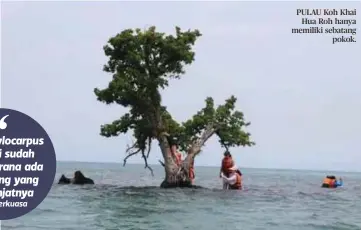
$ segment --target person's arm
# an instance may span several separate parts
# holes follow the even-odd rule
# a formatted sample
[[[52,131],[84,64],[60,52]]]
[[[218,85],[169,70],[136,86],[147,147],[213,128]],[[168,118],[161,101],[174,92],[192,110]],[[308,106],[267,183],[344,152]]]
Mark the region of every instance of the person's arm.
[[[236,183],[236,180],[237,178],[235,174],[230,177],[227,177],[223,175],[223,172],[221,176],[222,176],[222,177],[227,183],[232,185]]]
[[[343,181],[341,180],[343,179],[339,180],[336,182],[336,186],[338,187],[343,186]]]
[[[238,168],[237,172],[241,177],[242,175],[242,174],[240,170]]]

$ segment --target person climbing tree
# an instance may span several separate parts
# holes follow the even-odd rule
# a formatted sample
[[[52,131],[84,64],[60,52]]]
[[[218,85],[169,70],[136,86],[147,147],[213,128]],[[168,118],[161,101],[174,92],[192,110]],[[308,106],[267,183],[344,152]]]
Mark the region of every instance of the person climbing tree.
[[[182,163],[182,153],[178,151],[178,144],[176,139],[172,137],[168,137],[168,142],[170,146],[170,152],[172,155],[172,156],[175,160],[178,167],[180,167]]]

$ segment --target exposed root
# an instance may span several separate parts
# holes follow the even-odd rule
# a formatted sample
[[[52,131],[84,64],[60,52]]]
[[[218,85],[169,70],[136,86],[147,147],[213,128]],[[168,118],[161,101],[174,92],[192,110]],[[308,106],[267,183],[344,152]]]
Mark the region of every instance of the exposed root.
[[[189,182],[180,181],[172,183],[170,183],[165,180],[164,179],[160,186],[162,188],[169,188],[167,189],[172,188],[192,188],[197,187],[193,185]]]

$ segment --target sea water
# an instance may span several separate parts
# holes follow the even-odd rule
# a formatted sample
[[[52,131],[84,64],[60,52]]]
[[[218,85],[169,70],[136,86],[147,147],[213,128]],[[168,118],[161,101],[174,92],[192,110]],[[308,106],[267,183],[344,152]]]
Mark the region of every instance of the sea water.
[[[47,229],[55,230],[59,229],[80,230],[139,230],[143,229],[166,230],[181,230],[185,229],[194,230],[225,230],[230,229],[254,230],[258,229],[273,230],[361,230],[361,173],[341,173],[335,174],[344,178],[345,187],[337,189],[323,189],[319,186],[327,172],[280,170],[243,169],[245,189],[241,191],[220,191],[222,184],[218,176],[219,168],[214,167],[196,167],[197,184],[207,189],[181,189],[165,190],[158,187],[164,174],[162,167],[154,166],[155,176],[151,176],[142,165],[128,165],[122,168],[121,164],[59,163],[57,173],[56,180],[64,173],[69,177],[78,169],[83,171],[85,175],[95,180],[97,184],[93,186],[54,185],[50,193],[43,203],[30,213],[17,219],[2,222],[2,230],[32,230]]]

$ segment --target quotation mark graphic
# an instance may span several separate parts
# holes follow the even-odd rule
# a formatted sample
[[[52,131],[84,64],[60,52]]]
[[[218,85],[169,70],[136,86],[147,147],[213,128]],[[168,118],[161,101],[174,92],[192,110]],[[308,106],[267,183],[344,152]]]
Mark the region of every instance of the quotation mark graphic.
[[[5,116],[1,118],[0,123],[0,129],[4,130],[5,129],[7,128],[7,124],[4,120],[10,115],[5,115]]]

